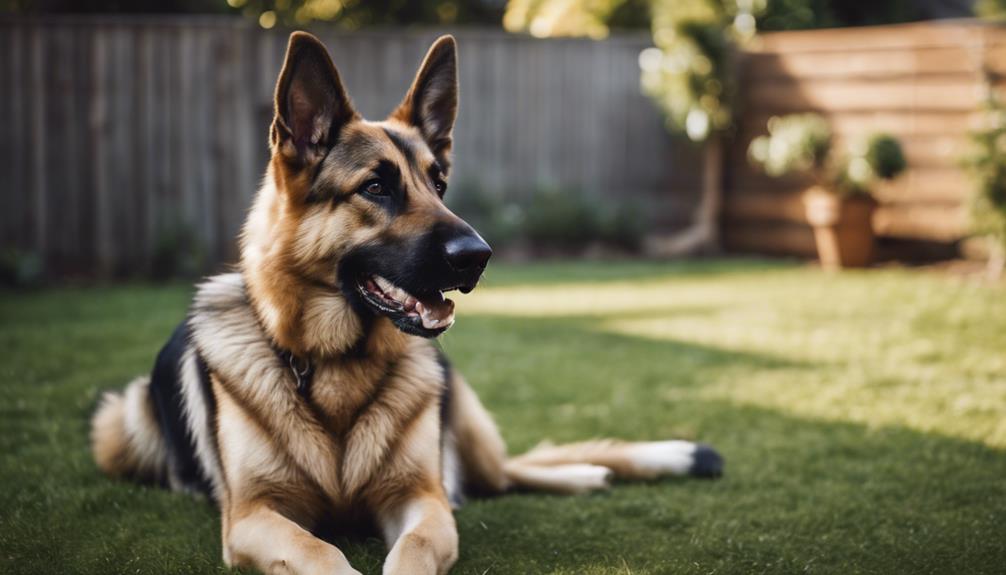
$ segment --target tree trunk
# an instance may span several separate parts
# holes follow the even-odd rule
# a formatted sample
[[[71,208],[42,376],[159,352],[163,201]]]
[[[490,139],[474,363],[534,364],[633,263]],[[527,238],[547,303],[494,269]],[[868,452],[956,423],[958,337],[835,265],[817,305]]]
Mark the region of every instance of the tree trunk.
[[[705,143],[705,153],[702,184],[702,195],[693,216],[693,222],[683,231],[667,236],[658,236],[648,239],[646,243],[646,251],[651,255],[662,257],[676,257],[718,252],[720,248],[720,233],[719,222],[722,203],[723,143],[720,135],[713,133]]]

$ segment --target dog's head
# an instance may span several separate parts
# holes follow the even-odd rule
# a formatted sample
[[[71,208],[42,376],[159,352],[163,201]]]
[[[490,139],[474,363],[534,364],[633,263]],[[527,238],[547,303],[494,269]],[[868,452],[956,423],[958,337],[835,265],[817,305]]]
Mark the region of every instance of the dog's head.
[[[244,260],[272,258],[271,266],[283,268],[287,273],[341,293],[351,310],[361,318],[386,317],[403,332],[424,337],[437,336],[453,324],[453,304],[443,293],[456,289],[466,293],[475,287],[493,251],[475,230],[444,205],[458,95],[456,43],[450,35],[439,38],[430,49],[402,103],[382,122],[365,121],[355,110],[325,47],[313,35],[293,33],[275,92],[275,115],[271,131],[272,160],[266,185],[275,184],[267,199],[259,198],[245,231]],[[251,241],[248,235],[269,236]]]

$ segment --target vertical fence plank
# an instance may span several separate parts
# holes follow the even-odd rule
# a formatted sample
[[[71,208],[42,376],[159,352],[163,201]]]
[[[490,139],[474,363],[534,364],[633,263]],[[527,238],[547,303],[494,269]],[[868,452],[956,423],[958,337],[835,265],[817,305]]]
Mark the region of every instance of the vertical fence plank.
[[[28,161],[27,128],[28,116],[25,96],[27,92],[26,59],[26,32],[24,28],[5,25],[5,31],[11,39],[12,45],[9,53],[10,75],[11,114],[5,128],[0,126],[0,131],[9,137],[11,145],[11,170],[9,196],[11,200],[11,209],[5,224],[4,242],[8,242],[18,250],[24,250],[30,247],[30,241],[24,223],[30,220],[30,199],[28,185]]]
[[[0,24],[0,79],[3,79],[5,88],[0,91],[0,115],[4,120],[0,125],[0,174],[4,174],[8,178],[14,177],[13,153],[17,143],[14,138],[12,123],[16,120],[13,114],[15,85],[13,81],[15,60],[15,38],[9,29]],[[0,196],[0,242],[9,245],[15,244],[13,236],[16,229],[11,223],[16,212],[18,199],[15,193]]]
[[[75,125],[75,138],[74,145],[77,156],[78,173],[76,177],[79,197],[79,208],[75,215],[78,228],[74,245],[74,254],[84,273],[90,275],[97,271],[97,255],[95,251],[95,172],[94,168],[90,121],[92,103],[93,29],[75,26],[74,31],[74,80],[71,92],[73,104],[72,115]]]
[[[114,156],[110,158],[110,170],[114,175],[114,188],[117,193],[112,205],[119,240],[116,244],[118,255],[116,275],[124,274],[135,268],[140,259],[136,247],[142,244],[139,240],[140,223],[137,219],[137,196],[134,181],[135,165],[130,135],[133,129],[134,107],[135,101],[131,62],[133,54],[130,43],[130,29],[126,26],[115,26],[112,30],[112,64],[114,68],[113,83],[110,88],[114,96],[114,106],[110,115],[113,134],[113,144]]]
[[[32,151],[32,178],[34,250],[48,261],[48,229],[46,220],[48,188],[46,178],[47,167],[45,158],[46,136],[45,109],[46,94],[44,74],[45,68],[45,33],[37,25],[31,28],[31,47],[29,51],[31,74],[30,84],[32,106],[31,139],[29,143]]]
[[[107,62],[108,46],[108,39],[104,29],[95,28],[92,49],[91,89],[89,123],[88,127],[91,156],[89,160],[94,168],[94,214],[95,244],[94,249],[99,273],[107,276],[115,265],[112,245],[113,235],[111,230],[110,197],[112,192],[107,159],[108,100],[108,66]]]
[[[156,136],[156,91],[155,40],[157,32],[153,26],[145,26],[140,31],[137,40],[137,58],[135,72],[138,83],[137,103],[138,101],[136,152],[138,160],[139,180],[139,193],[144,198],[141,218],[144,225],[144,232],[142,249],[143,257],[142,269],[147,272],[152,269],[157,240],[158,223],[157,218],[158,209],[156,175],[156,167],[159,160],[156,154],[157,147]]]

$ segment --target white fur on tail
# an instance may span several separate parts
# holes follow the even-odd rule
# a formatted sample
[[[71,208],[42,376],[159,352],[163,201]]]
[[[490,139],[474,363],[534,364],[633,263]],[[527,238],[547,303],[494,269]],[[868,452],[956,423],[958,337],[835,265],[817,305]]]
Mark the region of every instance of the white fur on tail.
[[[628,455],[638,469],[640,474],[648,475],[654,477],[669,475],[683,476],[689,474],[695,462],[696,443],[680,440],[670,440],[668,441],[632,443],[627,448]]]

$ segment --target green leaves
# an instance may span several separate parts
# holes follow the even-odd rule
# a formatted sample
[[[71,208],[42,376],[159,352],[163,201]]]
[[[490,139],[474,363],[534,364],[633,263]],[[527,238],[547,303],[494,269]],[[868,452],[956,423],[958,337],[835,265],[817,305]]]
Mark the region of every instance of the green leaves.
[[[768,135],[757,137],[751,144],[748,151],[750,160],[761,167],[769,175],[777,177],[792,173],[813,172],[821,170],[824,166],[831,148],[832,133],[829,124],[822,116],[815,114],[796,114],[792,115],[772,117],[768,123]]]
[[[877,177],[887,180],[893,179],[906,169],[907,163],[899,141],[891,135],[882,133],[872,136],[867,143],[865,155],[865,159]]]
[[[832,143],[832,131],[826,119],[818,114],[807,113],[771,118],[768,123],[768,134],[754,139],[748,149],[749,160],[773,177],[802,173],[810,175],[816,184],[822,185],[831,191],[846,195],[868,194],[878,179],[891,180],[906,170],[907,163],[899,141],[889,134],[875,134],[864,142],[855,143],[848,152],[836,156]]]
[[[975,181],[975,188],[972,197],[972,229],[977,233],[991,236],[1002,248],[1006,248],[1006,107],[994,93],[990,92],[986,105],[982,126],[971,134],[972,146],[971,151],[964,161],[964,165]]]

